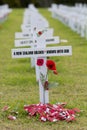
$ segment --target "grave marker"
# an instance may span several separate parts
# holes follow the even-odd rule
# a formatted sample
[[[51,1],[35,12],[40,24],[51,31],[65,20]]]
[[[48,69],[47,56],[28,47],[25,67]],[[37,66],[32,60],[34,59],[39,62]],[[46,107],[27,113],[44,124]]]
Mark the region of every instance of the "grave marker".
[[[23,25],[25,26],[21,26],[21,27],[23,31],[22,33],[15,33],[15,38],[20,39],[24,39],[22,40],[16,40],[15,43],[16,46],[23,46],[25,44],[33,47],[31,48],[24,48],[12,49],[12,58],[34,58],[35,60],[35,66],[38,67],[38,73],[39,79],[38,77],[39,83],[40,101],[40,102],[44,104],[45,103],[49,103],[49,93],[48,89],[45,89],[44,86],[45,81],[48,81],[47,69],[46,62],[48,56],[67,56],[72,55],[72,47],[70,46],[64,46],[50,47],[46,47],[46,44],[56,43],[58,41],[59,44],[59,37],[53,37],[53,30],[51,29],[47,29],[47,28],[49,25],[47,21],[43,18],[42,17],[42,16],[37,13],[30,11],[26,10],[25,15],[24,13],[24,18]],[[37,36],[38,30],[42,30],[40,29],[44,29],[44,31],[43,35],[39,35],[42,37]],[[38,60],[42,60],[42,65],[39,66],[37,62]],[[44,78],[44,83],[43,81]],[[37,78],[37,75],[36,76]]]
[[[39,69],[39,73],[38,71],[39,75],[39,84],[40,98],[40,102],[43,103],[49,103],[49,91],[47,90],[45,90],[40,77],[42,75],[44,76],[45,80],[48,80],[47,77],[48,79],[47,74],[47,70],[45,62],[46,64],[46,57],[49,56],[67,56],[72,55],[72,47],[70,46],[59,46],[57,47],[53,47],[37,48],[26,48],[12,49],[12,58],[26,58],[30,57],[39,58],[43,58],[44,62],[44,63]]]

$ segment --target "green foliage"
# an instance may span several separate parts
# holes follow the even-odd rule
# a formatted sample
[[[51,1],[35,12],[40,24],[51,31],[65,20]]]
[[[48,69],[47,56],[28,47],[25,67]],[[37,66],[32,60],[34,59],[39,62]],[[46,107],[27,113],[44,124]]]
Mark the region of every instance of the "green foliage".
[[[5,4],[7,3],[9,6],[10,7],[21,7],[21,3],[20,0],[13,0],[15,1],[7,0],[2,0],[4,5]]]
[[[54,35],[56,36],[60,36],[61,39],[67,39],[69,43],[62,43],[58,44],[58,46],[69,45],[71,45],[73,53],[72,56],[58,57],[50,57],[50,59],[52,59],[56,62],[58,74],[58,76],[53,75],[49,74],[49,78],[48,76],[49,81],[55,82],[59,83],[58,87],[53,87],[55,88],[50,89],[50,103],[65,102],[67,102],[67,108],[78,108],[82,111],[75,121],[71,123],[64,122],[58,122],[54,123],[48,122],[45,123],[38,121],[38,118],[30,118],[24,110],[23,108],[25,104],[29,104],[38,103],[39,101],[39,88],[37,83],[36,82],[36,78],[35,71],[36,70],[32,69],[31,70],[30,59],[24,58],[26,59],[12,59],[11,56],[11,49],[14,48],[14,36],[15,32],[21,31],[20,26],[22,22],[24,10],[22,9],[14,9],[12,13],[9,16],[7,20],[1,25],[0,26],[0,129],[3,130],[36,130],[36,129],[43,130],[87,130],[87,121],[86,123],[87,117],[87,68],[86,70],[87,64],[87,41],[83,38],[82,38],[77,34],[57,20],[52,18],[50,12],[49,12],[45,9],[39,9],[40,13],[49,21],[50,27],[54,27]],[[9,121],[6,115],[10,113],[4,113],[2,112],[2,108],[7,105],[10,107],[9,111],[15,110],[19,113],[17,117],[17,120],[13,121]]]
[[[0,0],[0,4],[5,4],[5,3],[9,4],[10,7],[13,8],[11,7],[17,8],[28,7],[28,4],[32,3],[37,7],[50,7],[52,3],[60,4],[71,5],[75,5],[75,3],[87,3],[87,1],[85,0],[70,0],[72,1],[68,0],[61,0],[63,1],[59,0]]]
[[[85,0],[61,0],[63,1],[59,0],[54,0],[52,1],[58,4],[73,5],[76,3],[87,3],[87,1]]]

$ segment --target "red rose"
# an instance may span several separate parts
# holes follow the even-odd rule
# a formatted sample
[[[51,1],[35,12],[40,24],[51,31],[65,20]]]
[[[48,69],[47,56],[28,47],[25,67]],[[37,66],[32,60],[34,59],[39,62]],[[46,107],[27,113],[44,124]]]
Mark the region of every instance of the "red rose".
[[[42,59],[37,59],[37,64],[38,66],[42,66],[44,62],[44,60]]]

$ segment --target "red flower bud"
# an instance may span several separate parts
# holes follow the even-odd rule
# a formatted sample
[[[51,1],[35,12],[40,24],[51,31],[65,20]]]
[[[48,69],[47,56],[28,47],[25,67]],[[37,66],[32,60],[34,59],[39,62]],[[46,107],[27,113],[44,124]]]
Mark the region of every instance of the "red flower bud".
[[[40,31],[39,30],[38,35],[42,35],[42,32]]]
[[[49,85],[48,81],[45,81],[44,86],[44,87],[47,91],[49,89],[48,86]]]

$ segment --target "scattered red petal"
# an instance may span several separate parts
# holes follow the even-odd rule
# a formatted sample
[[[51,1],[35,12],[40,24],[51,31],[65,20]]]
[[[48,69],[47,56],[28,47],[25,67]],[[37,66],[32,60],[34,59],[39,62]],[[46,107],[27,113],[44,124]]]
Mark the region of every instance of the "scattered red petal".
[[[72,109],[76,112],[80,112],[81,111],[77,108]]]
[[[57,70],[53,70],[53,73],[57,75],[58,74]]]
[[[10,120],[16,120],[16,117],[12,115],[9,115],[8,118]]]
[[[2,110],[2,111],[6,111],[11,107],[5,106],[4,106]]]

